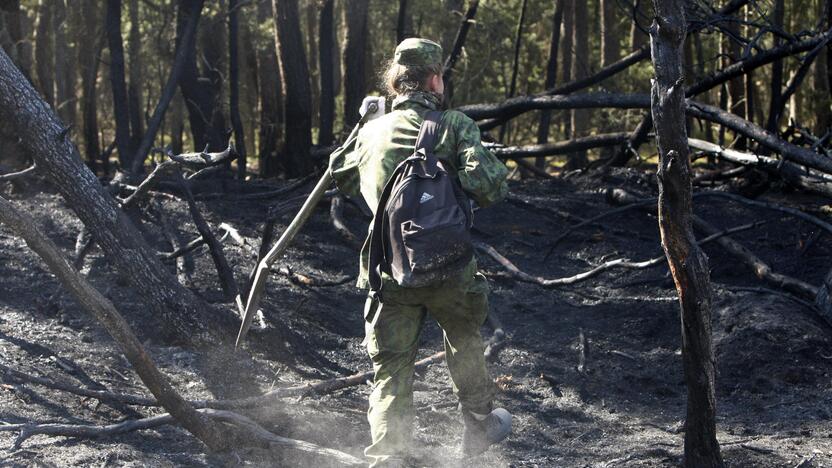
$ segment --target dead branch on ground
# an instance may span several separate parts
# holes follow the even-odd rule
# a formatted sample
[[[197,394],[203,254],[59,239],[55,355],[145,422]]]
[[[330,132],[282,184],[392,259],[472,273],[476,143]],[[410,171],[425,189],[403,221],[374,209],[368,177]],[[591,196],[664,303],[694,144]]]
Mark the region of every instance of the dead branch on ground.
[[[177,423],[175,418],[168,413],[158,415],[136,420],[131,420],[102,426],[96,425],[45,423],[31,423],[0,425],[0,432],[20,431],[19,435],[14,442],[13,450],[19,449],[23,442],[35,435],[44,435],[95,439],[123,434],[134,431],[150,429]],[[230,424],[242,428],[253,437],[249,442],[253,445],[265,448],[282,447],[328,457],[348,466],[364,465],[365,462],[344,452],[320,446],[309,442],[278,436],[268,431],[248,417],[229,411],[204,408],[195,411],[218,423]]]
[[[210,227],[203,217],[197,206],[187,180],[177,167],[177,171],[182,188],[185,194],[190,213],[197,230],[205,242],[208,246],[213,261],[217,270],[221,286],[227,299],[232,300],[238,297],[240,293],[232,271],[226,259],[221,245],[213,234]]]
[[[588,270],[569,277],[547,279],[529,274],[521,270],[512,262],[491,246],[481,242],[476,242],[475,247],[490,257],[507,270],[510,276],[518,280],[535,284],[546,288],[574,284],[593,277],[600,273],[614,268],[643,269],[662,264],[665,260],[664,254],[647,260],[635,262],[622,258],[607,261]],[[713,233],[697,242],[698,245],[702,245],[733,233],[744,231],[760,226],[764,222],[757,222],[736,227]]]
[[[32,173],[37,169],[37,165],[35,161],[30,166],[22,170],[14,172],[4,174],[0,174],[0,182],[5,182],[14,180],[23,177]]]

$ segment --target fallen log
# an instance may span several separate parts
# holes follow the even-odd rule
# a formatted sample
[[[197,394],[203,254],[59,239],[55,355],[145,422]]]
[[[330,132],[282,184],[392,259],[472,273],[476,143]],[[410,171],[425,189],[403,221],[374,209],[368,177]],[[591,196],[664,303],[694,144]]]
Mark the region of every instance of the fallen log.
[[[574,138],[569,140],[551,143],[521,146],[502,146],[490,144],[485,144],[496,156],[502,159],[510,159],[527,158],[567,154],[577,151],[603,147],[614,146],[626,141],[628,135],[625,131],[620,133],[599,134],[583,137]]]
[[[18,212],[10,202],[0,196],[0,221],[24,239],[28,246],[42,258],[50,269],[81,305],[97,319],[117,343],[153,395],[174,417],[179,423],[211,449],[221,449],[227,446],[227,441],[223,431],[215,424],[201,415],[176,392],[167,379],[157,368],[127,323],[111,302],[90,285],[80,273],[74,269],[54,243],[40,232],[31,221]]]
[[[707,141],[689,138],[688,143],[691,148],[710,153],[726,161],[745,166],[756,167],[782,179],[791,185],[827,197],[832,197],[832,177],[823,173],[809,171],[798,165],[788,161],[776,159],[772,157],[742,152],[735,150],[721,147]]]
[[[772,271],[771,267],[747,248],[729,237],[722,237],[716,241],[727,251],[751,269],[758,278],[773,286],[787,291],[803,299],[814,301],[818,294],[819,288],[798,279]],[[692,220],[694,226],[699,230],[709,235],[719,231],[715,227],[695,215]]]

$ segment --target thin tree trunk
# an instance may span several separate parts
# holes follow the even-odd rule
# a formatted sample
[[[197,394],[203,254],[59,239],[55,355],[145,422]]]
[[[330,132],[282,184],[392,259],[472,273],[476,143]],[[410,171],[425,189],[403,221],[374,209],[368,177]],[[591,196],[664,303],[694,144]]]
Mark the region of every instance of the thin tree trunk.
[[[479,5],[479,0],[470,0],[469,5],[462,19],[451,48],[443,67],[443,78],[445,86],[444,99],[447,106],[451,107],[454,86],[452,78],[454,67],[462,51],[469,30],[472,25]]]
[[[336,92],[334,78],[336,72],[335,49],[336,45],[334,19],[334,0],[324,0],[320,9],[318,30],[319,36],[319,54],[320,102],[319,106],[320,110],[318,144],[320,146],[329,146],[334,142],[335,96]]]
[[[618,16],[617,3],[613,0],[600,0],[600,5],[599,7],[601,15],[600,33],[601,47],[601,58],[600,65],[602,68],[615,62],[619,59],[620,53],[620,38],[617,17]]]
[[[783,77],[783,60],[776,60],[772,65],[770,92],[770,102],[768,120],[766,126],[766,130],[777,133],[779,124],[779,108],[781,100]],[[774,27],[782,30],[784,25],[784,0],[774,0],[774,7],[771,21]],[[781,40],[778,35],[774,35],[774,42],[773,47],[777,47],[781,45]]]
[[[128,10],[130,21],[130,27],[128,39],[128,57],[129,65],[128,98],[129,115],[131,132],[130,141],[130,156],[132,160],[141,142],[144,131],[144,120],[142,114],[143,105],[142,101],[143,65],[141,58],[141,48],[142,40],[139,29],[140,21],[139,0],[128,0]]]
[[[158,317],[159,333],[170,338],[201,340],[220,335],[220,330],[231,325],[230,316],[220,313],[191,292],[180,285],[141,236],[137,229],[92,172],[83,166],[77,149],[66,136],[65,129],[55,114],[38,95],[4,53],[0,51],[0,120],[20,136],[23,149],[37,164],[39,169],[57,189],[89,230],[107,258],[135,289],[143,304]]]
[[[320,90],[318,48],[317,40],[318,34],[317,30],[318,22],[318,2],[309,2],[304,5],[305,25],[305,29],[302,33],[305,40],[309,70],[309,77],[311,96],[311,127],[320,129],[319,116]]]
[[[81,15],[84,33],[80,35],[79,45],[78,49],[82,80],[82,109],[83,131],[85,146],[86,160],[93,172],[107,172],[108,168],[107,160],[99,161],[101,153],[97,121],[97,101],[96,88],[101,49],[103,42],[98,29],[97,11],[93,0],[81,0]]]
[[[574,49],[574,9],[576,0],[565,0],[564,4],[563,19],[562,21],[563,25],[561,51],[561,71],[562,75],[561,82],[566,84],[572,80],[572,68]],[[572,127],[571,112],[560,113],[563,120],[564,138],[569,139],[575,136]]]
[[[572,75],[573,79],[585,78],[589,73],[589,51],[587,2],[575,0],[573,14],[573,42],[575,53],[572,63]],[[571,125],[574,136],[584,136],[588,132],[590,114],[587,109],[574,109],[571,114]],[[567,156],[566,170],[584,168],[588,161],[586,151],[579,151]]]
[[[228,22],[229,71],[229,90],[230,116],[233,128],[235,143],[235,149],[238,154],[237,163],[238,170],[237,175],[240,180],[244,180],[246,176],[246,153],[245,137],[239,106],[239,54],[238,49],[239,27],[239,15],[238,0],[230,0],[228,4],[229,13]]]
[[[282,125],[282,106],[281,83],[275,45],[273,39],[263,46],[257,48],[258,94],[258,101],[259,120],[258,136],[259,144],[258,153],[260,177],[273,177],[278,175],[280,169],[277,154],[277,150],[279,146],[279,131]],[[267,21],[272,15],[272,7],[270,2],[259,2],[257,8],[257,23],[261,24]]]
[[[52,15],[52,8],[53,0],[40,0],[37,11],[37,25],[35,43],[35,54],[36,66],[39,89],[49,105],[54,107],[55,102],[54,79],[54,53]]]
[[[345,16],[346,34],[344,52],[344,74],[345,78],[344,87],[344,129],[351,129],[359,119],[358,111],[361,103],[367,92],[367,86],[365,78],[367,75],[366,50],[368,46],[368,34],[367,21],[369,0],[345,0]]]
[[[203,64],[204,73],[200,73],[197,63],[197,52],[196,41],[188,48],[183,70],[179,80],[179,85],[188,113],[195,150],[202,150],[207,146],[210,151],[220,151],[226,147],[225,124],[219,104],[221,68],[219,62],[223,47],[222,34],[220,28],[212,22],[206,22],[207,26],[216,28],[199,34],[203,46],[199,55],[199,62]],[[200,8],[205,0],[179,0],[179,10],[183,11],[197,3]],[[185,26],[187,16],[177,15],[177,35],[181,36],[181,31]]]
[[[115,124],[115,141],[119,156],[119,161],[122,168],[129,168],[132,157],[130,146],[130,127],[127,87],[125,81],[125,72],[123,43],[121,29],[121,0],[108,0],[106,12],[106,32],[110,54],[110,69],[109,73],[113,98],[113,109]]]
[[[411,17],[408,12],[408,0],[399,0],[399,5],[397,17],[396,38],[397,44],[401,42],[405,39],[412,36],[412,22]]]
[[[68,125],[75,125],[76,118],[75,73],[75,65],[73,60],[74,48],[70,46],[67,33],[68,20],[66,4],[62,1],[54,2],[53,27],[55,42],[55,69],[56,91],[56,109],[63,122]]]
[[[517,24],[514,45],[514,52],[512,66],[512,73],[509,87],[506,94],[506,99],[513,97],[516,92],[516,85],[519,68],[520,51],[522,43],[522,38],[524,22],[527,8],[528,0],[522,0],[521,9]],[[507,122],[501,127],[499,139],[501,142],[506,143],[505,140],[506,132],[510,123]]]
[[[27,79],[31,79],[31,70],[32,64],[31,47],[28,41],[26,28],[24,22],[28,22],[28,17],[25,12],[20,9],[20,0],[7,0],[4,2],[0,2],[0,8],[7,12],[5,25],[8,29],[9,39],[11,43],[9,54],[12,59]]]
[[[558,53],[560,38],[560,33],[565,0],[555,0],[555,9],[553,15],[551,35],[544,87],[546,90],[554,88],[556,82],[557,72]],[[537,135],[537,144],[545,144],[548,142],[551,122],[551,111],[545,110],[540,112]],[[540,157],[535,160],[535,166],[543,170],[545,166],[545,158]]]
[[[697,244],[692,227],[692,202],[689,154],[685,129],[684,89],[681,85],[683,64],[682,49],[686,34],[686,24],[683,0],[654,0],[656,15],[651,33],[651,46],[655,77],[652,87],[651,105],[660,157],[657,174],[659,189],[658,212],[662,243],[679,297],[682,327],[682,356],[685,378],[688,389],[684,466],[692,468],[722,467],[723,463],[716,437],[715,415],[714,362],[711,340],[711,290],[707,257]]]
[[[181,76],[185,72],[187,58],[195,46],[196,30],[203,6],[204,0],[181,1],[177,10],[177,30],[174,60],[169,76],[161,92],[159,100],[149,121],[147,129],[140,142],[132,161],[131,173],[136,174],[141,173],[146,158],[149,153],[157,133],[163,126],[164,118],[167,108],[173,98]],[[174,130],[173,146],[176,153],[182,153],[182,138],[180,129],[177,136]],[[182,126],[183,118],[180,105],[179,114],[174,116],[174,126]]]
[[[647,0],[634,0],[634,4],[631,11],[629,12],[631,16],[630,47],[633,51],[648,43],[648,37],[645,32],[649,24],[649,19],[652,14],[650,7],[650,2]]]
[[[275,40],[281,79],[281,90],[285,107],[283,127],[284,141],[279,153],[286,175],[291,178],[303,176],[313,170],[310,158],[311,140],[311,94],[308,68],[300,28],[297,0],[273,0],[275,32]]]

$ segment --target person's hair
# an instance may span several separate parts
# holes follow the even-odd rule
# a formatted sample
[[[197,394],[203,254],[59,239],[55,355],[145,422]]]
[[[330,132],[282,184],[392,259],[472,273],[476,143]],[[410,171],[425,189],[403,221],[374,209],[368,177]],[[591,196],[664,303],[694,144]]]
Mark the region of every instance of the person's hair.
[[[382,75],[382,83],[387,92],[392,96],[405,94],[417,91],[424,91],[429,78],[433,75],[442,75],[442,64],[437,64],[418,66],[406,66],[396,63],[391,60],[387,65]]]

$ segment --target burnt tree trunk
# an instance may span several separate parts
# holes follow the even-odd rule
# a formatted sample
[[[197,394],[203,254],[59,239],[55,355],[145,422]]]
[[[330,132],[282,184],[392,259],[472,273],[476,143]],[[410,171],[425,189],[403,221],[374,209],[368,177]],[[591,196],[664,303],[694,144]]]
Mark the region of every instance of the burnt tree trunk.
[[[783,60],[776,60],[772,65],[770,89],[770,101],[768,118],[766,128],[770,132],[777,133],[779,122],[779,109],[781,99],[783,76]],[[773,26],[782,30],[784,23],[784,0],[774,0],[774,5],[772,17]],[[781,45],[781,40],[778,35],[774,35],[774,42],[773,47],[775,48]]]
[[[469,29],[474,22],[474,18],[479,4],[479,0],[470,0],[469,5],[462,19],[452,46],[443,67],[443,78],[445,86],[444,100],[448,107],[451,107],[454,88],[452,78],[454,67],[462,51]]]
[[[283,119],[284,141],[279,153],[286,175],[293,178],[303,176],[311,172],[312,166],[310,158],[311,140],[311,93],[307,63],[300,28],[297,0],[272,0],[274,13],[275,41],[280,71],[282,93],[285,109]]]
[[[103,42],[98,32],[97,12],[93,0],[82,0],[81,5],[81,14],[85,33],[81,35],[78,48],[82,82],[82,115],[85,150],[87,163],[94,172],[107,171],[108,167],[107,160],[99,161],[101,152],[99,138],[97,120],[97,100],[96,91],[101,49]]]
[[[335,98],[336,92],[335,85],[336,61],[335,46],[336,48],[334,17],[334,0],[324,0],[320,9],[318,30],[319,36],[319,74],[320,84],[319,125],[318,146],[330,146],[334,141]]]
[[[655,75],[651,91],[651,106],[660,158],[657,172],[659,189],[658,212],[662,244],[677,291],[681,308],[682,356],[685,379],[688,390],[684,466],[692,468],[722,467],[723,463],[716,437],[715,416],[714,372],[715,364],[711,341],[711,290],[707,257],[697,244],[692,227],[692,203],[689,152],[685,127],[682,47],[686,36],[686,24],[683,0],[654,0],[656,15],[651,31],[651,49]]]
[[[259,142],[258,157],[261,177],[273,177],[278,175],[280,169],[277,156],[277,150],[279,146],[279,135],[282,122],[282,109],[281,83],[275,46],[275,42],[271,41],[263,47],[257,47],[257,65],[258,77],[257,81],[259,105],[259,119],[258,138]],[[259,2],[257,8],[257,22],[261,24],[267,21],[272,14],[272,7],[270,3],[264,2]]]
[[[572,79],[572,66],[574,51],[574,36],[573,32],[574,26],[574,14],[575,0],[564,0],[562,39],[561,50],[561,83],[569,83]],[[572,123],[571,118],[571,112],[567,112],[560,115],[563,120],[563,134],[565,139],[569,139],[573,137]]]
[[[67,136],[65,128],[52,110],[41,98],[4,52],[0,52],[0,120],[12,131],[20,136],[23,149],[37,164],[38,168],[57,189],[89,230],[106,256],[137,291],[144,305],[158,317],[159,332],[168,338],[201,340],[214,337],[220,332],[217,327],[231,326],[230,315],[222,314],[178,283],[141,236],[139,232],[92,172],[83,165],[77,149]]]
[[[54,46],[52,34],[53,30],[52,21],[52,0],[40,0],[37,11],[37,22],[35,44],[35,60],[39,89],[48,104],[54,107],[55,102],[54,95]]]
[[[23,21],[27,18],[25,13],[20,9],[20,0],[7,0],[0,3],[0,9],[6,12],[5,25],[8,31],[10,44],[7,52],[18,67],[28,80],[31,76],[31,56],[27,40],[24,33],[24,28]]]
[[[587,2],[576,0],[573,5],[573,36],[574,56],[572,62],[572,79],[578,79],[587,77],[589,68],[589,51]],[[588,132],[590,113],[588,109],[574,109],[571,114],[571,125],[573,136],[583,136]],[[586,151],[579,151],[568,156],[565,169],[579,169],[585,167],[588,161]]]
[[[556,0],[552,23],[552,29],[548,55],[544,88],[546,90],[554,88],[556,82],[557,72],[559,41],[560,43],[560,32],[563,14],[564,0]],[[537,144],[545,144],[548,142],[551,123],[551,111],[547,110],[543,110],[540,114],[537,133]],[[543,170],[545,163],[545,158],[541,157],[535,160],[535,166]]]
[[[68,23],[67,8],[64,2],[60,1],[54,3],[53,22],[53,33],[55,41],[55,61],[56,109],[63,122],[68,125],[75,125],[76,100],[75,95],[75,67],[72,59],[73,51],[67,40],[67,27]]]
[[[113,99],[113,108],[115,124],[115,142],[119,157],[119,162],[122,168],[129,168],[132,157],[130,146],[130,125],[127,89],[125,79],[125,66],[122,35],[121,30],[121,0],[107,0],[105,27],[110,55],[110,76]]]
[[[413,36],[413,29],[411,16],[408,12],[408,0],[399,0],[399,6],[397,15],[396,38],[397,44],[401,42],[405,39]]]
[[[128,83],[128,101],[130,125],[130,156],[132,160],[141,141],[144,131],[144,123],[142,113],[142,87],[143,79],[141,55],[141,39],[139,27],[140,22],[139,9],[139,0],[128,0],[128,10],[130,21],[130,27],[128,39],[129,78]]]
[[[368,30],[367,21],[369,0],[346,0],[345,6],[346,34],[344,53],[344,125],[347,130],[351,129],[359,119],[359,108],[367,90],[366,78],[367,73],[366,54],[368,43]]]
[[[522,43],[523,28],[524,24],[528,1],[527,0],[523,0],[521,4],[521,9],[517,24],[514,43],[514,52],[512,66],[512,73],[509,87],[506,94],[506,98],[508,99],[514,96],[516,92],[516,86],[519,69],[520,50]],[[500,133],[499,140],[504,143],[507,131],[510,123],[506,121],[501,128]]]
[[[133,158],[131,172],[136,175],[142,172],[145,159],[149,153],[157,133],[162,126],[164,117],[168,107],[172,101],[181,76],[185,72],[187,57],[194,47],[197,26],[203,6],[204,0],[196,0],[188,2],[180,2],[177,11],[177,22],[176,43],[174,55],[174,61],[171,67],[168,78],[161,92],[159,100],[150,119]],[[174,132],[173,141],[174,152],[181,153],[181,132]],[[176,125],[181,125],[182,115],[174,115]],[[196,148],[200,150],[204,148]]]
[[[204,54],[199,58],[203,66],[204,73],[200,73],[200,69],[197,64],[197,49],[195,40],[186,50],[184,69],[180,76],[179,85],[188,113],[195,150],[203,150],[207,145],[209,151],[220,151],[226,147],[225,124],[219,104],[219,90],[221,73],[217,66],[217,56],[220,52],[218,31],[214,30],[201,35],[209,47],[203,47]],[[204,0],[179,0],[179,11],[187,11],[197,6],[201,9]],[[177,37],[181,37],[188,17],[184,15],[177,15]]]
[[[245,138],[239,105],[239,54],[238,49],[239,27],[239,0],[230,0],[228,6],[228,36],[229,58],[229,91],[230,115],[234,136],[235,149],[238,154],[237,163],[238,170],[237,175],[240,180],[244,180],[246,175],[246,153]]]

